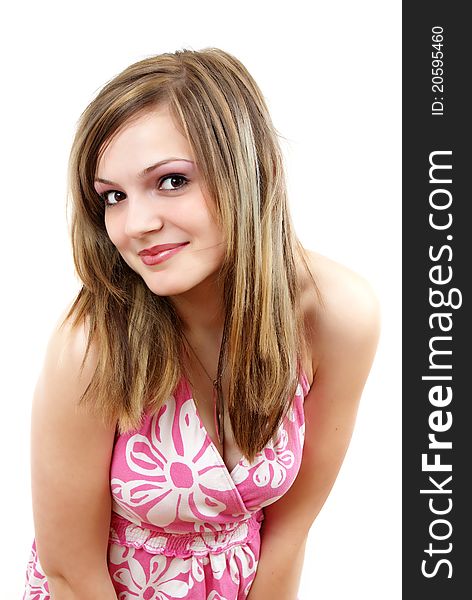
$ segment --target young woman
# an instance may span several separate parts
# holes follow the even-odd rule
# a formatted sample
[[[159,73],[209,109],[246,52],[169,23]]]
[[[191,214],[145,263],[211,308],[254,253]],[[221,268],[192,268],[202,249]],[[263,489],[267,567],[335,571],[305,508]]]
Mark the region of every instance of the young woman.
[[[73,204],[72,237],[75,265],[83,286],[52,334],[34,397],[32,415],[32,483],[35,538],[27,571],[25,599],[90,600],[189,598],[195,600],[295,600],[309,529],[331,490],[350,440],[359,400],[375,354],[379,330],[379,304],[366,280],[346,268],[301,246],[294,232],[288,208],[280,148],[263,97],[242,63],[218,48],[158,55],[132,65],[108,83],[86,109],[79,123],[70,158],[70,179]]]

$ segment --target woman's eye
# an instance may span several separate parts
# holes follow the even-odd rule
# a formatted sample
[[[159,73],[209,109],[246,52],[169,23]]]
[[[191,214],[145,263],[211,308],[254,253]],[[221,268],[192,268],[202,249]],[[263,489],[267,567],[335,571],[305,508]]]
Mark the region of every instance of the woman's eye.
[[[126,196],[123,192],[118,191],[114,190],[110,190],[105,192],[99,195],[104,199],[106,205],[114,205],[116,204]]]
[[[158,185],[158,190],[170,191],[179,190],[189,183],[188,178],[179,174],[172,174],[162,178]],[[106,206],[112,206],[117,204],[121,201],[126,198],[126,193],[116,190],[108,190],[100,194],[100,196],[104,201]]]
[[[162,179],[159,184],[159,189],[168,190],[175,190],[179,189],[183,187],[188,183],[188,179],[185,176],[176,174],[171,175],[167,176]]]

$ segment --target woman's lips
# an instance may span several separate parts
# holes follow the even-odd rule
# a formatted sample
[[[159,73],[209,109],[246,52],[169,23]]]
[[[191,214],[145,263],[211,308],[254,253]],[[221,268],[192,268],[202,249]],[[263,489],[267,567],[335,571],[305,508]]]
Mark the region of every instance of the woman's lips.
[[[146,249],[141,250],[141,251],[137,253],[141,256],[144,255],[154,255],[159,252],[175,248],[184,244],[189,243],[187,242],[183,243],[171,243],[159,244]]]
[[[189,242],[167,250],[160,251],[155,254],[149,255],[141,255],[140,257],[143,263],[148,266],[153,266],[163,262],[177,253],[185,247]]]

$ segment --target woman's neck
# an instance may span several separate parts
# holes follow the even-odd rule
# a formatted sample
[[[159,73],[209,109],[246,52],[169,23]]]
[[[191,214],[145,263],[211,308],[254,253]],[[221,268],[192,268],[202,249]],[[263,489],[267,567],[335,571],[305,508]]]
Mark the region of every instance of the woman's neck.
[[[202,284],[184,293],[169,298],[173,305],[183,324],[184,332],[188,338],[215,340],[221,341],[221,336],[223,331],[225,316],[225,312],[222,289],[217,286],[216,283],[202,282]]]

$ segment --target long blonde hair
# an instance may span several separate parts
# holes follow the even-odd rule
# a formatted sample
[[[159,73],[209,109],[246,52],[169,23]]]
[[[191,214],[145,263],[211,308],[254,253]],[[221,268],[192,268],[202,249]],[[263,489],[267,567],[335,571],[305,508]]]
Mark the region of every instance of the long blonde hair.
[[[235,439],[242,453],[251,461],[275,434],[296,391],[302,361],[308,352],[295,259],[297,252],[310,272],[290,218],[280,147],[263,96],[247,69],[232,55],[213,47],[200,51],[183,50],[151,57],[131,65],[105,85],[80,117],[70,156],[69,175],[72,204],[71,234],[75,267],[83,284],[64,322],[72,317],[73,327],[87,319],[89,335],[87,351],[93,340],[97,340],[98,356],[96,371],[81,401],[95,410],[106,421],[116,420],[119,434],[139,428],[145,409],[154,413],[172,395],[184,370],[182,355],[182,323],[170,300],[152,293],[141,278],[126,264],[107,235],[104,223],[104,205],[94,188],[97,166],[105,147],[130,119],[165,104],[189,141],[203,185],[215,202],[217,222],[225,235],[225,254],[219,275],[224,285],[225,319],[224,355],[230,380],[227,404]],[[312,276],[320,302],[321,296]]]

